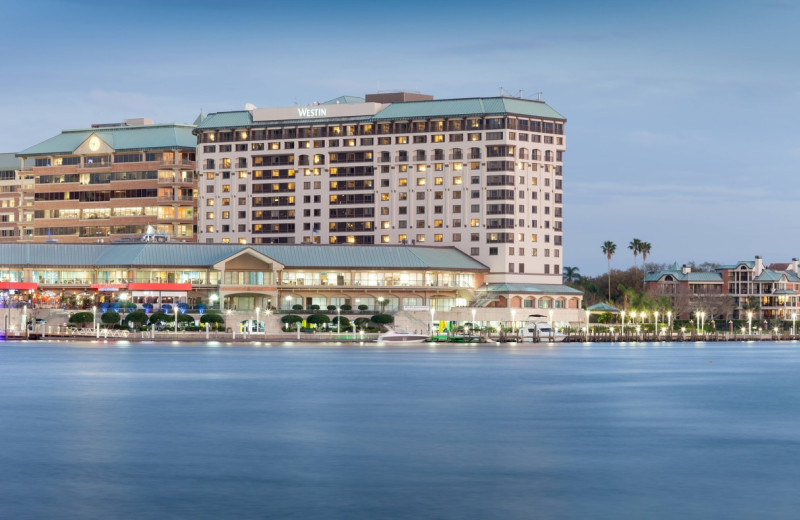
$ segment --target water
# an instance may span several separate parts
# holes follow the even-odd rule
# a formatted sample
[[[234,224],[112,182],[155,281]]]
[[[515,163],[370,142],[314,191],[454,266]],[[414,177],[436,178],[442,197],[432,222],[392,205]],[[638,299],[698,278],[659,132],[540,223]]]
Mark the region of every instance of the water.
[[[0,519],[249,519],[253,518],[322,519],[432,518],[441,519],[620,519],[797,518],[800,501],[800,343],[634,345],[418,346],[271,346],[0,343]]]

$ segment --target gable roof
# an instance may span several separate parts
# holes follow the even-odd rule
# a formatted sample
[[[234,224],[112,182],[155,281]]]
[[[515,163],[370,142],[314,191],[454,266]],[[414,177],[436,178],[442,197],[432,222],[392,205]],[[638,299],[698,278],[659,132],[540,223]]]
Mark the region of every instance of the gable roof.
[[[25,157],[47,155],[60,155],[71,154],[94,133],[117,152],[174,149],[195,150],[198,139],[192,133],[194,125],[172,124],[162,124],[160,125],[121,126],[70,130],[65,130],[60,134],[28,148],[16,154],[16,157]]]

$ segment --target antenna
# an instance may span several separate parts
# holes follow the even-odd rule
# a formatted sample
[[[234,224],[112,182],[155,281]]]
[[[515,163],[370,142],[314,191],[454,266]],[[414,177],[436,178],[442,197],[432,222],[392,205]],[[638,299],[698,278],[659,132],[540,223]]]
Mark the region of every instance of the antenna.
[[[522,97],[523,91],[521,88],[518,92],[518,96],[517,97],[521,99],[523,96]]]
[[[501,98],[504,94],[502,85],[500,88],[499,86],[500,93]]]
[[[541,101],[541,97],[542,93],[540,90],[538,93],[537,91],[537,101]]]

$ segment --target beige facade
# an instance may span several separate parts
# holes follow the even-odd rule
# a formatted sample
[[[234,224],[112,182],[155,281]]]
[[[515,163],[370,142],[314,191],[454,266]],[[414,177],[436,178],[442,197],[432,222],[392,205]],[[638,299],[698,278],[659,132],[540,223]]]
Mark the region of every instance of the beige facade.
[[[563,242],[562,155],[565,150],[564,119],[542,102],[512,98],[475,98],[460,100],[417,99],[386,94],[354,102],[212,114],[197,127],[199,172],[198,233],[200,242],[252,244],[405,244],[453,246],[490,267],[486,282],[561,284]]]

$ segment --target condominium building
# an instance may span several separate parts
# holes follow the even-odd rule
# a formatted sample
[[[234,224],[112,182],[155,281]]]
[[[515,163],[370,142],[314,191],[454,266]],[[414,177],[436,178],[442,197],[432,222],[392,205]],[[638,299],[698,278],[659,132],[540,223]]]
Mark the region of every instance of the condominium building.
[[[14,239],[24,241],[93,242],[123,240],[138,240],[145,236],[185,241],[196,241],[196,205],[197,179],[195,169],[196,137],[191,133],[195,126],[175,124],[155,124],[149,119],[136,119],[114,124],[99,124],[86,129],[69,130],[16,154],[23,181],[20,185],[24,206]]]
[[[564,117],[542,101],[503,97],[434,100],[431,96],[403,93],[369,95],[363,98],[344,97],[304,107],[259,108],[211,114],[195,128],[199,176],[198,241],[211,243],[276,244],[430,245],[455,247],[488,267],[487,284],[519,284],[483,295],[488,305],[522,306],[527,293],[569,292],[571,305],[579,305],[580,293],[562,286],[563,218],[562,156],[565,150]]]
[[[697,312],[704,312],[713,317],[744,319],[751,315],[761,319],[778,319],[787,320],[800,315],[800,264],[795,257],[788,263],[779,263],[765,266],[761,257],[757,255],[753,261],[740,261],[734,264],[720,266],[713,272],[693,272],[690,267],[674,265],[666,269],[646,274],[645,281],[649,291],[657,295],[669,297],[677,315],[687,319]]]

